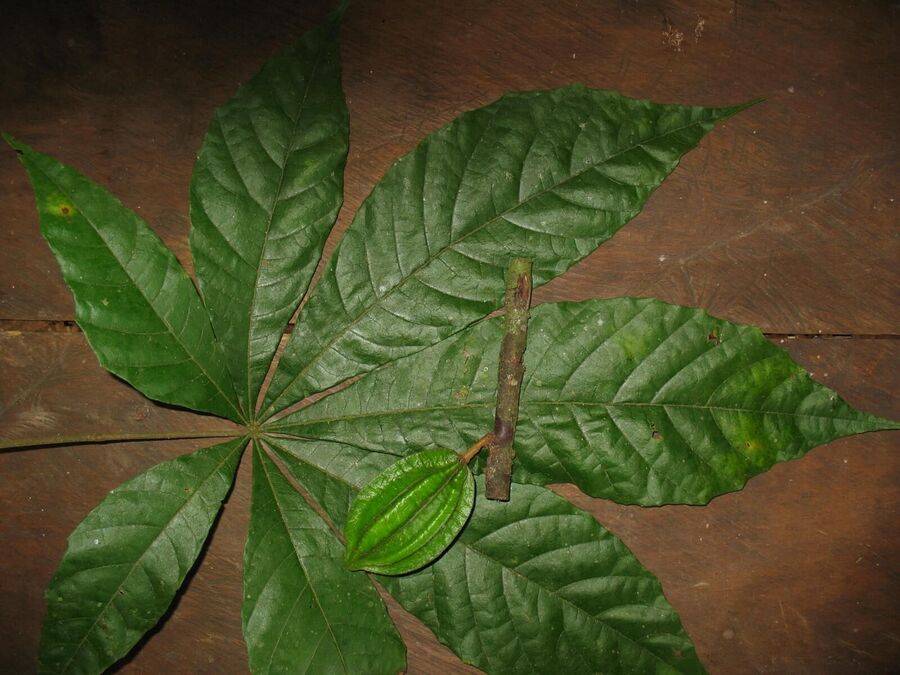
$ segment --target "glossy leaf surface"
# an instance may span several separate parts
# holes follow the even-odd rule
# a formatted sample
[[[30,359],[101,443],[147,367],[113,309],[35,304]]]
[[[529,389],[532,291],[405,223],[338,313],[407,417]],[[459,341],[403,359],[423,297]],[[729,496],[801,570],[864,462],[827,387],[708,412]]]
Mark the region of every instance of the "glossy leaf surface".
[[[394,575],[407,573],[420,568],[436,559],[455,539],[470,515],[475,496],[474,479],[467,465],[460,455],[450,450],[425,450],[409,456],[390,466],[365,486],[355,499],[344,529],[346,541],[346,563],[349,568]]]
[[[251,519],[244,560],[244,588],[243,627],[253,673],[394,673],[406,668],[405,649],[380,597],[365,575],[348,571],[343,564],[344,550],[325,522],[300,493],[289,483],[272,460],[257,445],[254,449]]]
[[[537,483],[572,482],[591,495],[631,504],[704,503],[716,495],[741,488],[748,478],[831,440],[867,431],[897,428],[897,424],[856,410],[814,379],[754,328],[711,317],[703,311],[646,299],[618,299],[541,305],[532,310],[516,447],[515,481]],[[285,419],[276,428],[303,436],[333,440],[400,455],[407,449],[428,443],[464,448],[490,427],[493,412],[497,357],[503,327],[497,318],[471,328],[435,346],[374,373],[349,388]]]
[[[199,283],[245,411],[252,412],[259,389],[284,328],[304,294],[343,199],[343,172],[348,146],[349,123],[341,85],[337,16],[330,19],[272,60],[225,105],[217,110],[200,151],[191,186],[191,247]]]
[[[344,529],[356,495],[367,485],[396,462],[397,458],[390,454],[375,452],[344,444],[326,441],[311,441],[280,438],[271,441],[271,447],[288,472],[323,508],[328,517],[337,527]]]
[[[741,108],[705,108],[654,104],[576,85],[551,91],[509,94],[485,108],[465,113],[397,161],[363,203],[301,314],[279,365],[264,405],[275,412],[314,392],[435,343],[501,305],[504,273],[508,258],[519,256],[533,259],[534,286],[545,283],[594,250],[639,212],[649,195],[715,124]]]
[[[490,673],[558,673],[561,664],[571,673],[700,673],[704,672],[674,610],[665,599],[657,580],[638,562],[621,541],[603,528],[589,515],[543,487],[513,484],[509,503],[483,499],[483,479],[479,478],[476,502],[471,519],[456,542],[436,563],[412,575],[379,578],[379,582],[409,611],[421,619],[446,644],[464,660]],[[351,491],[365,484],[377,470],[367,459],[374,453],[337,443],[280,440],[279,455],[301,484],[315,487],[321,493],[324,483],[342,484]],[[328,515],[337,523],[346,518],[346,502],[330,501]]]
[[[40,671],[44,673],[81,673],[100,672],[127,654],[139,639],[161,619],[196,560],[233,481],[246,439],[238,439],[162,463],[113,490],[73,531],[59,569],[47,591],[48,608],[40,648]]]
[[[334,525],[341,531],[345,528],[348,514],[357,493],[369,482],[397,461],[398,457],[386,453],[369,451],[337,443],[318,441],[307,442],[284,438],[277,438],[266,441],[290,473],[325,512]]]
[[[433,565],[418,573],[398,578],[380,578],[381,583],[404,607],[423,621],[465,661],[491,673],[558,673],[563,666],[566,673],[704,673],[702,667],[674,609],[667,603],[658,580],[637,561],[624,544],[587,514],[545,488],[513,484],[509,503],[478,498],[471,520],[457,543]],[[478,479],[479,492],[483,492],[483,479]]]
[[[215,338],[207,312],[190,279],[172,253],[142,220],[103,188],[55,160],[7,137],[7,141],[18,151],[34,188],[42,233],[60,264],[64,280],[74,295],[76,319],[102,366],[125,380],[152,399],[239,420],[237,401],[219,344]]]

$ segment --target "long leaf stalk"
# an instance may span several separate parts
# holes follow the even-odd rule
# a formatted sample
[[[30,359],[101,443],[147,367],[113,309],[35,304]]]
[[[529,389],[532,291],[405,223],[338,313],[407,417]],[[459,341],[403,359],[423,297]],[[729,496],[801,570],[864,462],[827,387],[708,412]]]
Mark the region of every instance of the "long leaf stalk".
[[[243,435],[243,429],[237,428],[232,430],[158,432],[138,433],[80,434],[73,435],[55,434],[43,437],[0,439],[0,451],[43,447],[142,441],[157,441],[191,439],[220,438],[235,438]]]
[[[519,410],[519,400],[524,368],[523,358],[527,343],[527,330],[532,288],[532,260],[525,258],[515,258],[510,261],[506,275],[504,336],[501,345],[498,372],[497,397],[493,434],[489,446],[489,455],[485,472],[486,498],[494,500],[509,501],[513,459],[515,455],[514,442]]]

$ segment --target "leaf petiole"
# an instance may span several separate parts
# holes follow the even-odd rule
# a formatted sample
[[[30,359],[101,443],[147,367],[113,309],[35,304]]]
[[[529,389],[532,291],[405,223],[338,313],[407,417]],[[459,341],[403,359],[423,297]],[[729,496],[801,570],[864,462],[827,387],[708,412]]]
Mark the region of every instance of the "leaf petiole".
[[[461,455],[461,459],[467,464],[485,447],[489,447],[494,439],[494,432],[489,432],[483,436],[464,453]]]
[[[240,427],[232,430],[210,431],[182,431],[166,433],[157,432],[128,434],[114,433],[109,434],[53,435],[44,437],[30,438],[0,439],[0,451],[42,447],[141,441],[151,441],[214,438],[227,438],[243,436],[243,431]]]

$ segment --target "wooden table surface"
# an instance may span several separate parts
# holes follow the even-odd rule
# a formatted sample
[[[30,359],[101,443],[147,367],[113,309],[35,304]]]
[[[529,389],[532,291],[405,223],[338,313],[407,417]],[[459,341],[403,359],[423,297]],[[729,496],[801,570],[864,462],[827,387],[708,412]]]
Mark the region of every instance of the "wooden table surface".
[[[765,95],[766,101],[714,130],[651,199],[643,213],[592,256],[535,294],[537,301],[637,294],[700,307],[727,319],[759,325],[818,378],[859,408],[900,418],[899,241],[900,6],[886,2],[713,1],[461,0],[360,0],[349,9],[343,28],[344,85],[351,114],[351,145],[339,231],[393,159],[464,110],[486,104],[508,90],[548,88],[576,81],[658,101],[721,105]],[[752,480],[745,491],[720,497],[707,507],[634,508],[588,498],[567,486],[557,488],[621,537],[659,578],[711,673],[896,673],[900,659],[898,507],[900,503],[898,432],[839,440]],[[192,164],[211,113],[268,58],[323,16],[328,2],[96,2],[22,3],[6,8],[0,31],[0,128],[102,182],[146,219],[189,269],[187,191]],[[152,403],[100,369],[73,322],[73,305],[52,256],[40,236],[29,185],[12,151],[3,150],[0,161],[0,434],[7,436],[110,431],[161,431],[219,423]],[[32,673],[44,606],[42,594],[64,549],[67,535],[110,488],[162,460],[201,445],[192,441],[56,448],[0,453],[0,673]],[[247,665],[239,624],[241,558],[247,520],[249,466],[245,465],[201,564],[168,619],[121,668],[126,673],[244,673]],[[409,673],[469,672],[418,621],[391,605],[409,645]]]

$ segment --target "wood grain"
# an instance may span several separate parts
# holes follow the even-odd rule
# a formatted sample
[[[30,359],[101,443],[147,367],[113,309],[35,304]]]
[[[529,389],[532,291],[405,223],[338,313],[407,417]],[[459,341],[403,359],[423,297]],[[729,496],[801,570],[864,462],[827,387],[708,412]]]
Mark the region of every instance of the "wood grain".
[[[743,491],[721,496],[705,507],[625,507],[586,497],[568,485],[557,490],[625,540],[641,561],[660,577],[667,597],[677,609],[709,673],[893,673],[900,657],[898,601],[900,586],[895,562],[900,550],[895,530],[900,503],[900,461],[896,452],[900,431],[841,439],[752,479]],[[781,344],[820,381],[835,388],[850,404],[896,419],[900,411],[894,392],[900,383],[896,364],[900,348],[894,340],[796,340]]]
[[[881,415],[899,418],[900,336],[900,244],[896,235],[900,134],[897,27],[900,11],[884,2],[603,1],[383,0],[353,4],[344,22],[342,47],[352,128],[344,208],[328,251],[380,174],[419,139],[465,110],[490,102],[508,90],[555,87],[575,81],[654,100],[719,105],[765,95],[767,100],[716,130],[687,158],[634,222],[566,275],[535,292],[535,302],[621,295],[655,296],[784,334],[853,334],[855,339],[785,339],[782,347],[854,405]],[[887,673],[900,661],[897,515],[900,508],[899,433],[881,433],[840,440],[752,480],[744,491],[718,498],[707,507],[630,508],[587,498],[568,486],[556,488],[623,538],[658,577],[712,673]],[[212,3],[88,1],[6,7],[0,33],[0,127],[102,182],[145,218],[189,268],[187,190],[193,160],[211,113],[269,57],[324,15],[328,2]],[[80,334],[62,323],[74,315],[71,300],[39,231],[25,174],[9,150],[0,157],[0,436],[222,428],[223,421],[153,404],[99,368]],[[162,460],[204,445],[200,440],[50,448],[0,454],[0,672],[32,673],[44,606],[42,595],[74,526],[113,486]],[[171,614],[121,672],[246,673],[245,649],[240,634],[241,564],[249,495],[248,467],[244,466],[202,563]],[[410,673],[470,672],[418,622],[391,604],[408,645]]]
[[[634,294],[703,306],[714,313],[777,332],[894,332],[898,302],[900,243],[891,233],[897,216],[896,183],[900,161],[896,32],[900,13],[885,2],[732,2],[505,2],[388,0],[356,4],[346,17],[343,33],[346,90],[351,114],[352,147],[347,172],[347,195],[338,230],[346,226],[361,200],[397,155],[462,111],[492,101],[507,90],[555,87],[575,81],[648,99],[719,105],[766,95],[766,102],[729,122],[703,143],[651,200],[641,217],[567,276],[543,290],[538,299]],[[20,2],[0,33],[0,127],[75,166],[113,190],[153,226],[187,266],[187,191],[192,163],[210,115],[266,59],[323,14],[328,3],[273,2],[255,6],[162,2],[146,7],[96,0],[50,12]],[[25,175],[9,151],[0,153],[0,319],[70,319],[74,310],[51,257],[39,236]],[[668,24],[687,36],[678,48],[663,43]]]
[[[900,588],[894,563],[900,551],[894,528],[900,504],[900,462],[896,450],[900,432],[866,435],[840,440],[751,480],[745,491],[720,497],[706,507],[636,508],[588,498],[568,485],[556,489],[618,534],[659,578],[711,673],[888,673],[900,657],[898,603]],[[4,543],[0,569],[0,672],[32,673],[44,606],[43,591],[54,572],[69,532],[114,486],[158,462],[204,445],[199,441],[48,448],[0,454],[0,540]],[[245,673],[246,658],[240,631],[241,565],[249,502],[249,466],[246,461],[200,565],[168,619],[122,668],[122,672]],[[140,395],[98,368],[80,334],[33,334],[28,338],[1,336],[4,377],[0,400],[7,401],[28,374],[49,363],[55,368],[56,378],[37,378],[26,401],[40,401],[59,415],[53,425],[77,425],[78,412],[96,414],[95,424],[132,431],[150,423],[163,429],[193,421],[202,425],[208,418],[147,404]],[[892,340],[785,340],[783,345],[821,381],[835,388],[852,404],[881,415],[900,417],[900,404],[891,394],[899,385],[900,342]],[[415,619],[388,601],[409,647],[409,673],[470,672]],[[0,415],[5,427],[28,406],[25,402]],[[150,405],[150,416],[128,414],[146,405]],[[62,401],[79,402],[70,411]],[[56,364],[52,354],[65,356]]]

